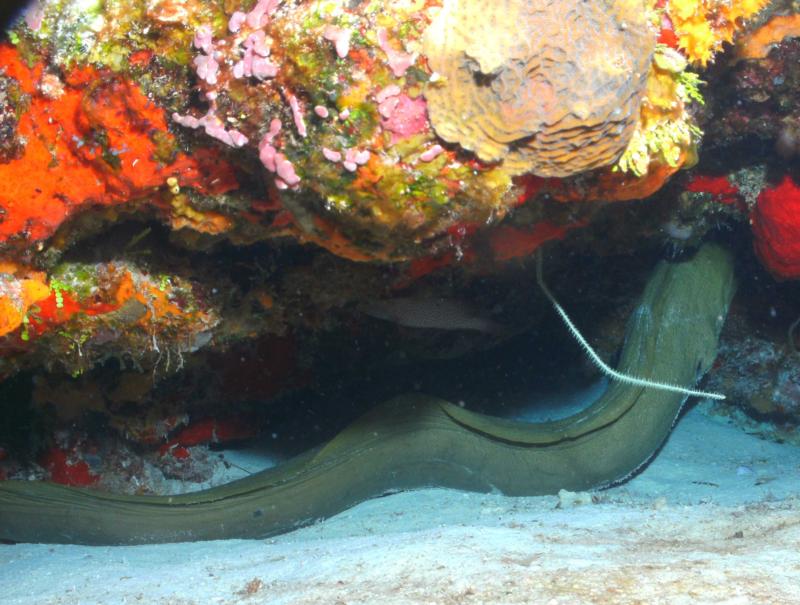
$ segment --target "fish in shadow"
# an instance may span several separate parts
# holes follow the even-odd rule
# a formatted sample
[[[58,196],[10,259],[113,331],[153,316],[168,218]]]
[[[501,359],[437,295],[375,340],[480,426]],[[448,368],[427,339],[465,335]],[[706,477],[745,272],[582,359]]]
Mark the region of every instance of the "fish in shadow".
[[[409,296],[369,301],[359,305],[358,310],[365,315],[409,328],[480,332],[497,336],[508,335],[511,331],[509,327],[494,320],[485,311],[478,309],[463,301],[438,297],[419,297]]]

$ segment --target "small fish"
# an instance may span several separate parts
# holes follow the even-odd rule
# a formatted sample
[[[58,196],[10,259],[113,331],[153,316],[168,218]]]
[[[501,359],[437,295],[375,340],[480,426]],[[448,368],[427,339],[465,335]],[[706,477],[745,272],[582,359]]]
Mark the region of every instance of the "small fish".
[[[372,317],[407,327],[428,329],[476,331],[493,334],[502,334],[508,331],[504,326],[483,316],[465,303],[455,300],[440,298],[427,298],[402,297],[368,302],[359,307],[363,313]]]

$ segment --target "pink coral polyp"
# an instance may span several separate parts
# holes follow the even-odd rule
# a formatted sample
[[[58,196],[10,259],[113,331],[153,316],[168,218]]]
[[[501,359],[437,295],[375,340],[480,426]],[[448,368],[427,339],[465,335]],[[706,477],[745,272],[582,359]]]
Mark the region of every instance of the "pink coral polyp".
[[[398,100],[392,103],[391,110],[386,117],[382,112],[382,127],[392,133],[392,143],[402,140],[414,135],[422,133],[428,130],[429,126],[426,103],[422,97],[413,99],[405,94],[401,94],[395,97],[389,97],[384,103],[392,99]]]

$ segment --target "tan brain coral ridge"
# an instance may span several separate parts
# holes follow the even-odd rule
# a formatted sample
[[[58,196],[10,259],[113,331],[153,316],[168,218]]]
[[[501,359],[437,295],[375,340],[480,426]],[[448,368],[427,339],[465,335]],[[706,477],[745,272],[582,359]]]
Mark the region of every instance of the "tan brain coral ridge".
[[[533,173],[545,177],[562,177],[613,164],[625,150],[637,122],[656,39],[642,0],[491,0],[447,0],[426,32],[423,49],[432,70],[439,76],[425,88],[431,122],[438,136],[475,153],[484,162],[502,161],[511,174]]]

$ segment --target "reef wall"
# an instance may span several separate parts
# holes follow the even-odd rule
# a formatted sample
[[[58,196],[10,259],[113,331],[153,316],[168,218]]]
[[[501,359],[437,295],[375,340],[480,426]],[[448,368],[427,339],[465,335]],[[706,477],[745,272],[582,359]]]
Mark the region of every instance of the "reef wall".
[[[545,311],[524,260],[547,242],[558,242],[548,261],[555,270],[574,276],[564,294],[579,300],[595,258],[668,249],[680,254],[727,226],[777,280],[800,277],[798,64],[800,21],[787,2],[705,0],[545,0],[493,3],[447,0],[404,0],[392,3],[335,1],[38,0],[0,43],[0,378],[10,384],[20,372],[34,377],[29,395],[62,426],[96,412],[123,438],[171,454],[199,443],[248,435],[247,422],[221,414],[218,401],[268,401],[345,370],[362,373],[388,351],[438,356],[485,347],[530,328]],[[64,469],[77,438],[52,445],[43,467]],[[461,301],[444,312],[424,303],[436,297]],[[333,363],[330,354],[353,339],[362,343]],[[422,317],[433,330],[413,333]],[[508,325],[505,331],[462,328]]]

